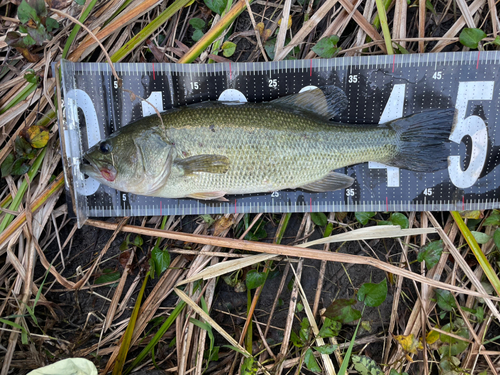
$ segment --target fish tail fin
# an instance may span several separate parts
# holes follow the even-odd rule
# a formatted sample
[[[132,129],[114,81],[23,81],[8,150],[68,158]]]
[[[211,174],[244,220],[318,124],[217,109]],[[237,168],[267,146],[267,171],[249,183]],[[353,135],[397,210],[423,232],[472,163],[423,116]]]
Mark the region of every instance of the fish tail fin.
[[[456,123],[456,111],[452,108],[447,109],[438,109],[430,110],[392,121],[386,124],[398,133],[397,146],[398,151],[395,157],[386,164],[393,166],[419,172],[433,172],[448,168],[448,158],[449,152],[445,144],[449,141],[450,134]]]

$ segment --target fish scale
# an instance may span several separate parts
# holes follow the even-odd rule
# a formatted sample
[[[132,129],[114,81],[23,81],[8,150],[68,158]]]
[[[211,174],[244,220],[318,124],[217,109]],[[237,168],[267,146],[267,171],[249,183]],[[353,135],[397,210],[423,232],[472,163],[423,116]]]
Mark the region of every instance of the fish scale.
[[[413,172],[370,162],[342,168],[335,171],[355,178],[355,183],[347,189],[325,193],[313,193],[301,190],[229,196],[229,202],[210,202],[191,199],[174,199],[147,197],[112,189],[82,175],[77,167],[81,162],[81,153],[100,140],[127,124],[154,113],[151,107],[137,99],[133,102],[116,86],[108,64],[98,64],[62,62],[65,120],[60,127],[64,147],[66,180],[72,185],[74,194],[67,192],[80,227],[88,217],[257,212],[370,211],[475,210],[499,207],[500,184],[498,171],[500,142],[499,126],[500,100],[500,51],[474,51],[473,52],[382,56],[359,56],[331,59],[301,60],[290,62],[211,64],[201,69],[196,65],[118,63],[115,68],[123,82],[123,87],[146,99],[161,111],[207,100],[216,101],[220,95],[232,95],[238,91],[249,100],[267,101],[296,92],[305,86],[335,85],[345,91],[349,101],[347,110],[334,120],[352,124],[385,122],[430,108],[456,107],[459,112],[459,120],[447,146],[450,163],[448,169],[431,173]]]

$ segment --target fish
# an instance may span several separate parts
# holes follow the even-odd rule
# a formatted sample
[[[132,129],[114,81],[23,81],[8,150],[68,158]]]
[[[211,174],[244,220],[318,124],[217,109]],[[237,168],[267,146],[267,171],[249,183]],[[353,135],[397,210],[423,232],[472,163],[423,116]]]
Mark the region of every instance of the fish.
[[[105,185],[121,191],[139,195],[169,198],[188,198],[225,201],[229,195],[273,192],[288,189],[298,189],[311,192],[325,192],[348,188],[355,181],[352,177],[334,171],[340,168],[371,161],[413,171],[431,173],[448,167],[448,152],[446,144],[455,123],[456,111],[452,108],[430,109],[382,124],[350,124],[330,121],[345,110],[348,101],[344,91],[335,86],[325,86],[262,103],[203,102],[169,110],[161,114],[142,118],[121,128],[88,150],[83,156],[84,161],[80,166],[81,172]]]

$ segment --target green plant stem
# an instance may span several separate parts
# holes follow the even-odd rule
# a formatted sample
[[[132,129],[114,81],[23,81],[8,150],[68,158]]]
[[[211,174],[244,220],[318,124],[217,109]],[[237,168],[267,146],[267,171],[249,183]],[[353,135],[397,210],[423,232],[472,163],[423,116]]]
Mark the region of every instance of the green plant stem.
[[[252,347],[253,347],[252,339],[253,335],[252,316],[250,314],[251,307],[252,303],[252,299],[251,290],[247,289],[247,315],[248,319],[250,319],[247,330],[245,338],[245,346],[246,350],[250,353],[254,352],[253,351]]]
[[[124,58],[152,34],[160,27],[171,17],[178,11],[192,0],[177,0],[166,9],[156,18],[152,21],[137,34],[120,48],[116,53],[111,56],[111,59],[113,63],[121,61]]]
[[[380,27],[380,18],[378,13],[377,13],[372,24],[378,31]],[[384,2],[384,7],[385,11],[384,13],[385,15],[387,11],[392,2],[392,0],[383,0]]]
[[[280,231],[277,236],[276,238],[276,242],[277,244],[281,244],[282,239],[287,228],[288,224],[289,221],[292,214],[290,213],[286,213],[284,219],[283,224],[280,229]]]
[[[500,296],[500,281],[495,271],[484,254],[481,250],[477,242],[467,226],[458,212],[452,210],[451,214],[461,232],[469,246],[476,258],[483,271],[494,288],[498,296]]]
[[[148,271],[143,282],[141,289],[138,296],[135,304],[134,309],[130,318],[129,323],[125,332],[123,340],[120,346],[120,350],[115,363],[112,374],[114,375],[118,375],[122,374],[123,367],[125,363],[126,358],[134,330],[137,318],[141,304],[145,288],[147,284],[149,278],[150,272]]]
[[[66,42],[64,49],[63,48],[62,58],[65,59],[73,42],[76,37],[78,32],[81,28],[81,26],[77,24],[76,23]],[[97,2],[97,0],[92,0],[87,7],[82,13],[81,17],[79,18],[79,22],[84,23],[94,7]]]
[[[183,309],[186,305],[185,301],[180,301],[163,324],[153,338],[148,344],[134,360],[131,364],[126,370],[123,374],[126,375],[130,373],[148,354],[160,340],[173,323]]]
[[[160,227],[163,231],[165,229],[166,221],[167,223],[168,216],[164,216],[162,220],[162,223]],[[160,241],[161,243],[162,238],[158,237],[155,243],[155,247],[159,247]]]
[[[391,55],[395,54],[394,53],[392,46],[391,36],[388,25],[385,4],[384,6],[383,0],[376,0],[376,4],[379,17],[383,33],[383,35],[387,50],[387,54]]]
[[[30,83],[25,87],[8,103],[2,108],[0,110],[0,115],[4,113],[8,110],[27,98],[32,92],[36,90],[38,84],[34,83]]]
[[[28,183],[25,179],[21,185],[8,210],[15,211],[18,209],[25,194],[28,188]],[[27,173],[30,183],[38,171],[40,167],[46,153],[46,148],[44,148],[35,160]],[[0,233],[2,233],[5,229],[12,221],[14,219],[14,215],[10,214],[6,214],[2,221],[0,225]]]

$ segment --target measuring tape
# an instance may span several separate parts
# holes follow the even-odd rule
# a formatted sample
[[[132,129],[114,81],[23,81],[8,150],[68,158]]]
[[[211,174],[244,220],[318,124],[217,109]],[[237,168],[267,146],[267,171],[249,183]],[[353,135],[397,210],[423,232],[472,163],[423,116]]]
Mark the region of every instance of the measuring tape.
[[[448,169],[433,173],[412,172],[371,162],[336,170],[355,178],[354,184],[347,189],[325,193],[311,193],[298,190],[235,196],[229,196],[229,202],[200,201],[192,199],[170,199],[140,196],[114,190],[82,175],[78,170],[83,152],[118,129],[142,117],[155,114],[154,107],[137,98],[132,101],[130,95],[119,88],[108,64],[61,62],[65,120],[61,129],[66,151],[65,166],[73,181],[74,200],[79,226],[89,217],[173,215],[271,212],[415,211],[474,210],[499,207],[500,187],[499,181],[500,147],[500,55],[497,51],[477,52],[399,55],[306,60],[288,60],[277,62],[202,64],[117,63],[115,68],[125,88],[144,98],[160,111],[208,100],[267,101],[298,92],[310,86],[334,85],[343,89],[349,100],[348,107],[336,121],[357,124],[378,124],[432,108],[457,108],[458,121],[450,134]]]

